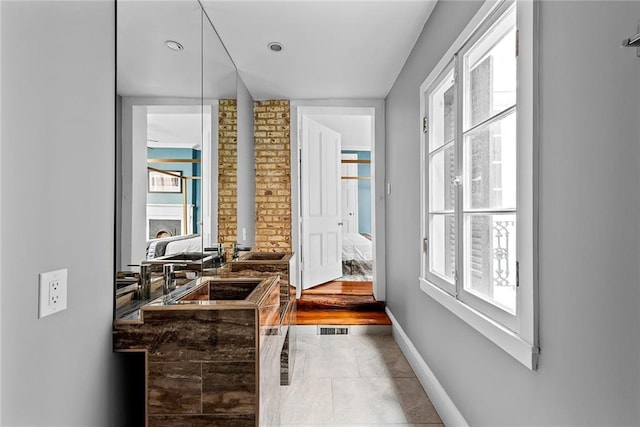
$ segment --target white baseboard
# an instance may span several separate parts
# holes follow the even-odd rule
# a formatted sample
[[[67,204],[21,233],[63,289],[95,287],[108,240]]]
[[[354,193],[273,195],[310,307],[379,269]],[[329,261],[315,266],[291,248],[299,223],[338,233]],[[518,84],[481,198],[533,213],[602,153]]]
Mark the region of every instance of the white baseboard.
[[[455,405],[443,387],[404,331],[387,306],[386,312],[392,322],[392,329],[394,338],[416,375],[423,388],[424,388],[445,426],[451,427],[455,426],[468,427],[469,425]]]

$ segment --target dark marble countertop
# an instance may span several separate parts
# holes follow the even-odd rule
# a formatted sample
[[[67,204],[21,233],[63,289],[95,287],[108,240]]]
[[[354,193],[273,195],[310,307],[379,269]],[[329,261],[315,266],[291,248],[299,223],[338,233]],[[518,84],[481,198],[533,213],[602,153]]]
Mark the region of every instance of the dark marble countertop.
[[[270,295],[275,287],[279,286],[279,276],[275,275],[265,278],[222,278],[215,276],[208,276],[200,277],[178,287],[168,295],[154,295],[156,299],[136,301],[131,302],[126,311],[120,310],[120,317],[114,320],[114,324],[137,322],[143,321],[145,311],[170,310],[217,310],[251,308],[256,309],[260,308]],[[235,292],[234,288],[243,288],[241,293]],[[218,288],[222,288],[218,292],[214,293]]]

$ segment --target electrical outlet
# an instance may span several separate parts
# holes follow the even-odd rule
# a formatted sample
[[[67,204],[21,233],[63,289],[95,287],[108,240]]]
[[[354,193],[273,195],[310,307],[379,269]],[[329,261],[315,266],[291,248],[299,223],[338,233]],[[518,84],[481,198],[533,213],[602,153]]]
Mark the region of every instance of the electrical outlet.
[[[59,280],[56,280],[49,283],[49,305],[55,306],[59,303],[60,297],[60,285]]]
[[[39,274],[39,318],[64,310],[67,306],[67,269],[63,269]]]

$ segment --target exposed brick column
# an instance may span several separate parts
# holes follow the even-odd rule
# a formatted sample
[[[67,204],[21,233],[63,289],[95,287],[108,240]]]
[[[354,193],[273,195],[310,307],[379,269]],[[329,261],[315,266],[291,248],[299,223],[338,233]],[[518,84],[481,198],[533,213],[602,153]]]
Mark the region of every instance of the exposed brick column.
[[[291,232],[291,202],[290,147],[290,106],[288,100],[270,100],[254,102],[254,123],[256,178],[256,223],[255,250],[262,251],[292,251]]]
[[[235,99],[221,99],[219,103],[218,124],[218,242],[224,244],[227,253],[229,256],[233,245],[237,240],[237,103]]]

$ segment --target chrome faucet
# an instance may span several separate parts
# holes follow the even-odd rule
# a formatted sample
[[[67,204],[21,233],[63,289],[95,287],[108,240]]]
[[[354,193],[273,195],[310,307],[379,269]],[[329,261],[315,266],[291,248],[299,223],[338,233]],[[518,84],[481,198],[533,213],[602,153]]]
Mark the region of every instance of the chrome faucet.
[[[139,267],[138,284],[135,294],[135,299],[140,300],[150,299],[151,289],[151,272],[150,265],[143,262],[140,265],[132,264],[127,265],[130,267]]]
[[[144,300],[150,299],[151,295],[151,274],[150,265],[142,263],[140,266],[140,282],[139,288],[138,299],[146,299]]]
[[[176,288],[175,264],[169,263],[163,265],[163,276],[164,280],[163,287],[163,295],[167,295]]]
[[[173,263],[167,263],[163,265],[163,279],[164,277],[163,286],[163,295],[169,295],[172,291],[176,289],[176,274],[177,272],[176,267],[180,267],[185,268],[189,266],[187,264]],[[194,276],[197,275],[197,272],[193,270],[189,270],[193,272]],[[186,277],[189,277],[188,274],[185,274]]]

